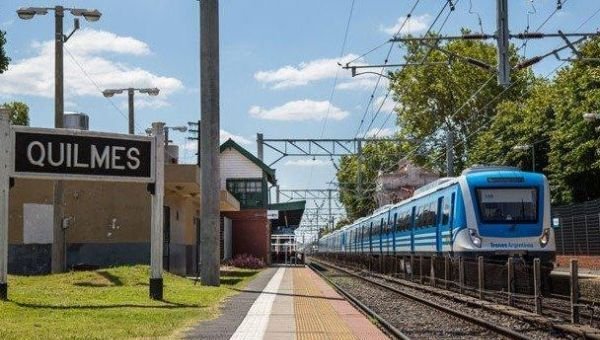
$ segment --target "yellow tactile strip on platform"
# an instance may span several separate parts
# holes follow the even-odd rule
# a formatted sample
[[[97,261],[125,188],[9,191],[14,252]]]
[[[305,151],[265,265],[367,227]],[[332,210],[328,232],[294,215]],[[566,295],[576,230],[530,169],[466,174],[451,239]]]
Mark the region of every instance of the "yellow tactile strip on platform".
[[[336,312],[327,297],[323,296],[310,275],[309,269],[303,268],[293,268],[293,274],[294,296],[294,308],[295,314],[297,339],[356,339],[352,332]]]

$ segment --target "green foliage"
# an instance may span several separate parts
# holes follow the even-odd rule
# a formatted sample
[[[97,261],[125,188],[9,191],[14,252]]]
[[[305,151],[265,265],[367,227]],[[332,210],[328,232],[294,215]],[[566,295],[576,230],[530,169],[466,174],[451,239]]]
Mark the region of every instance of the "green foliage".
[[[214,318],[219,314],[219,306],[225,298],[235,294],[236,289],[241,289],[254,277],[257,271],[237,270],[222,271],[221,287],[209,287],[197,285],[191,280],[167,273],[164,276],[164,301],[153,301],[148,298],[148,266],[135,266],[133,267],[119,267],[95,271],[79,272],[42,276],[9,276],[10,292],[10,302],[0,302],[0,339],[59,339],[67,337],[81,339],[160,338],[168,337],[177,329],[190,324],[190,322]]]
[[[488,128],[483,130],[476,138],[470,152],[468,161],[469,165],[478,164],[494,164],[515,166],[525,170],[532,170],[533,157],[535,157],[535,171],[545,171],[548,165],[549,140],[553,130],[555,113],[553,108],[554,92],[551,84],[547,81],[537,80],[522,100],[506,101],[498,105],[496,114]],[[519,146],[529,146],[527,150],[515,148]]]
[[[590,123],[583,120],[583,113],[589,112],[596,113],[600,112],[600,61],[576,61],[569,66],[559,71],[554,83],[555,99],[552,104],[556,112],[555,127],[550,139],[549,168],[551,188],[555,203],[563,203],[578,202],[600,197],[600,133],[595,131],[595,127],[600,125],[600,121]],[[580,46],[583,58],[600,58],[600,38],[596,38]]]
[[[29,107],[25,103],[13,101],[14,102],[4,103],[4,107],[8,108],[10,112],[10,120],[13,125],[18,125],[29,126]]]
[[[395,142],[385,141],[386,142],[368,143],[363,147],[361,159],[356,155],[346,156],[342,157],[337,175],[337,179],[340,187],[340,199],[346,209],[347,215],[350,220],[354,220],[371,212],[376,208],[376,202],[374,196],[376,184],[375,182],[378,171],[390,171],[394,169],[402,155],[403,146]]]
[[[5,51],[4,46],[6,43],[6,36],[5,38],[6,33],[0,30],[0,74],[7,70],[9,62],[10,62],[10,58],[7,57]]]
[[[492,105],[485,106],[506,89],[496,84],[495,71],[486,70],[468,63],[462,58],[452,58],[448,65],[448,55],[439,50],[432,50],[428,47],[417,43],[408,43],[405,59],[410,63],[419,63],[427,58],[427,63],[435,62],[439,64],[414,67],[405,67],[395,73],[391,74],[394,99],[399,102],[402,108],[397,121],[400,128],[400,135],[406,139],[411,149],[415,149],[421,145],[411,157],[413,163],[445,173],[446,167],[446,131],[450,129],[454,131],[455,149],[455,173],[459,173],[467,163],[474,139],[482,123],[489,121],[496,113],[497,102],[493,101]],[[489,65],[496,65],[496,49],[494,44],[468,40],[458,40],[440,44],[441,48],[464,57],[474,58]],[[516,99],[525,92],[533,78],[530,71],[520,71],[512,73],[512,80],[516,84],[500,96],[504,100]],[[514,65],[518,60],[515,50],[510,49],[511,61]],[[487,84],[471,99],[472,94],[479,90],[483,84]]]

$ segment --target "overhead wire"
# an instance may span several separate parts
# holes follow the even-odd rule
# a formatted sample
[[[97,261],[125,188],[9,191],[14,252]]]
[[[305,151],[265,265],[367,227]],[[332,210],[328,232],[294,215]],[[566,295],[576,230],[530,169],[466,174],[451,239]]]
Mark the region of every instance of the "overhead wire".
[[[370,96],[364,112],[360,121],[360,123],[355,134],[356,139],[360,133],[363,124],[367,114],[373,102],[375,94],[383,77],[383,72],[385,71],[385,67],[382,67],[381,71],[378,76],[373,90]],[[412,17],[414,11],[420,2],[420,0],[416,0],[416,1],[403,21],[394,36],[398,36],[402,31],[408,22]],[[389,48],[387,53],[383,65],[387,65],[388,62],[395,43],[393,42],[389,43]]]
[[[65,44],[64,49],[67,53],[71,59],[81,71],[84,75],[94,86],[100,94],[103,91],[95,80],[93,80],[83,66],[75,57],[70,51]],[[117,106],[111,98],[105,97],[108,101],[116,110],[120,115],[128,121],[129,120],[128,116],[124,114],[122,110]],[[144,129],[141,129],[138,124],[134,123],[135,127],[138,131],[138,133],[144,133]]]

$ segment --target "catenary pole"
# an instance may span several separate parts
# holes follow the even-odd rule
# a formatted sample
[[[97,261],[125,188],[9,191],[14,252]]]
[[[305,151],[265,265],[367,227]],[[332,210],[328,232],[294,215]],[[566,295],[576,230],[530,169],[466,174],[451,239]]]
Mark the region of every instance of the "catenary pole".
[[[164,239],[163,228],[164,218],[163,214],[164,196],[164,160],[165,146],[164,140],[165,138],[164,131],[165,124],[161,122],[156,122],[152,124],[152,134],[155,139],[155,179],[154,188],[151,200],[152,207],[151,224],[151,247],[149,291],[150,298],[156,300],[163,300],[163,255]]]
[[[63,227],[64,209],[64,183],[60,180],[54,181],[53,192],[53,238],[51,264],[51,269],[52,273],[59,273],[66,271],[66,253],[65,236]],[[63,128],[64,107],[63,50],[64,37],[63,28],[64,8],[61,6],[55,6],[55,15],[55,128]]]
[[[220,192],[219,139],[219,37],[218,0],[201,0],[200,5],[200,39],[201,53],[200,57],[201,83],[201,149],[201,212],[200,248],[201,256],[201,281],[204,286],[220,286],[220,244],[219,239],[220,225],[219,196]]]

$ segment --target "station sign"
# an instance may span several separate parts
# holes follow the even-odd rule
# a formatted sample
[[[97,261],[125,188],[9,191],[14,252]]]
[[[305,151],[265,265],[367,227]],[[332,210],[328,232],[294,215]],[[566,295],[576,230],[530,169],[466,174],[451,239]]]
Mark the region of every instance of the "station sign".
[[[279,211],[277,210],[267,210],[267,218],[270,220],[275,220],[279,218]]]
[[[77,130],[24,128],[13,126],[11,139],[13,152],[11,176],[16,177],[58,179],[98,180],[128,182],[154,182],[155,178],[154,163],[155,154],[154,137],[101,133]]]

